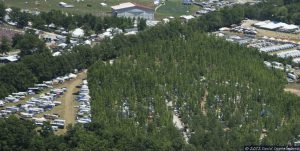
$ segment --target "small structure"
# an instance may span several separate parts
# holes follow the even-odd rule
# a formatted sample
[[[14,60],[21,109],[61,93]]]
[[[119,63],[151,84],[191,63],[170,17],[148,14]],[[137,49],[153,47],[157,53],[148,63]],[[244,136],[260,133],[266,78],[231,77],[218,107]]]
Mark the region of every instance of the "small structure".
[[[136,4],[130,3],[132,2],[128,2],[126,3],[122,3],[118,5],[112,6],[112,15],[115,16],[119,17],[134,18],[142,18],[148,20],[154,20],[154,9],[144,6]]]
[[[59,2],[59,4],[57,4],[61,7],[66,8],[73,8],[74,6],[75,5],[71,5],[64,2]]]
[[[14,62],[18,61],[20,57],[17,55],[10,55],[12,56],[8,56],[0,57],[0,63],[5,63]]]
[[[60,56],[61,54],[62,53],[58,51],[56,52],[55,52],[51,55],[55,57],[57,56]]]
[[[84,35],[84,30],[80,28],[75,29],[72,33],[72,37],[78,38],[79,37],[83,37]]]
[[[160,4],[160,0],[154,0],[154,5],[159,5]]]
[[[190,15],[183,15],[179,17],[181,18],[180,19],[184,20],[186,22],[190,20],[196,18],[194,16]]]
[[[106,7],[108,5],[105,3],[100,3],[101,6]]]

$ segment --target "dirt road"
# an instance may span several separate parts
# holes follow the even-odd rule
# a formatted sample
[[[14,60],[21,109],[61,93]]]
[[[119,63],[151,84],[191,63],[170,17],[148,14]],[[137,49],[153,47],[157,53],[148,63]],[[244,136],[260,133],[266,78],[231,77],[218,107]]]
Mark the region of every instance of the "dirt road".
[[[300,96],[300,90],[298,89],[288,88],[283,89],[287,92],[293,93],[294,94],[298,96]]]
[[[76,108],[73,107],[77,105],[77,101],[76,103],[75,98],[74,92],[75,94],[79,89],[75,87],[81,83],[83,78],[86,78],[86,73],[82,72],[83,73],[79,73],[77,78],[67,83],[66,83],[65,87],[66,87],[68,91],[65,93],[61,99],[62,100],[62,104],[61,105],[63,108],[60,114],[61,116],[65,121],[65,127],[62,131],[58,131],[57,133],[58,135],[63,134],[67,131],[66,126],[70,124],[74,125],[76,119],[75,118],[76,112]]]

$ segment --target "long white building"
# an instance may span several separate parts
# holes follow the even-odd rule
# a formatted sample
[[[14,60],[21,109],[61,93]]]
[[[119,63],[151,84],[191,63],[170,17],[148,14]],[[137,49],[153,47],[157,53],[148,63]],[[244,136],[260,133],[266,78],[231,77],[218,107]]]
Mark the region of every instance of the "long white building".
[[[119,17],[136,18],[143,18],[147,20],[154,20],[154,10],[151,8],[144,6],[136,4],[130,3],[132,2],[128,2],[126,3],[122,3],[118,5],[112,6],[112,15],[115,16]]]

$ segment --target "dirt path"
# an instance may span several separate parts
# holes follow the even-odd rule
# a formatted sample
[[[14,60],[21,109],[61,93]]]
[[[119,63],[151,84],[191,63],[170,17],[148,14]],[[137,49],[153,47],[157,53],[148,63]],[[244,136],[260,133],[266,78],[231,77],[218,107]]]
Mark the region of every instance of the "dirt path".
[[[174,125],[177,129],[181,131],[182,130],[184,129],[184,125],[182,121],[181,120],[178,115],[177,116],[173,110],[172,113],[172,121]],[[184,132],[183,130],[182,135],[186,143],[188,144],[189,139],[186,132]],[[173,102],[171,101],[167,102],[166,101],[166,106],[169,107],[173,107]]]
[[[173,123],[177,129],[182,130],[184,129],[184,125],[180,118],[173,112],[172,115],[173,113]],[[188,143],[189,139],[186,132],[184,130],[182,133],[183,139],[184,137],[185,143],[189,144]]]
[[[207,116],[207,111],[205,107],[207,100],[208,93],[207,89],[205,89],[205,93],[204,96],[203,96],[201,101],[200,102],[200,107],[204,116]]]
[[[73,107],[77,105],[77,103],[75,100],[74,102],[75,98],[74,92],[75,94],[79,89],[75,87],[81,83],[83,78],[86,78],[86,74],[85,72],[79,73],[77,78],[66,85],[67,90],[68,90],[65,94],[61,99],[62,101],[63,111],[61,116],[65,121],[65,125],[66,125],[62,132],[57,131],[59,132],[56,134],[64,134],[67,130],[67,125],[72,124],[72,125],[74,124],[76,119],[75,120],[76,108]]]
[[[300,90],[291,88],[285,88],[284,91],[292,93],[298,96],[300,96]]]

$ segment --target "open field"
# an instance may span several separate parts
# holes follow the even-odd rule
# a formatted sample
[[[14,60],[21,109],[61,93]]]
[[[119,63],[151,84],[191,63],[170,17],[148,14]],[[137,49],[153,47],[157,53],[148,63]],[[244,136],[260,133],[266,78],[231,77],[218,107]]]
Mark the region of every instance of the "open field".
[[[110,15],[111,10],[110,6],[120,4],[118,3],[128,2],[129,0],[108,0],[110,1],[102,0],[79,0],[82,2],[78,2],[75,0],[63,0],[64,1],[63,2],[74,5],[74,8],[62,8],[58,6],[58,2],[62,2],[62,0],[26,0],[27,1],[19,0],[4,0],[5,4],[9,7],[18,7],[24,9],[33,10],[44,11],[48,11],[52,9],[61,10],[64,12],[66,12],[74,14],[81,14],[90,13],[97,16]],[[133,2],[154,8],[154,5],[152,0],[131,0],[129,1]],[[107,4],[107,5],[108,6],[104,7],[99,4],[103,2]],[[88,5],[89,3],[90,7],[86,5]]]
[[[180,0],[169,0],[165,2],[165,5],[163,5],[158,9],[157,10],[155,14],[156,19],[160,19],[167,16],[172,16],[177,17],[181,15],[191,15],[193,14],[200,9],[200,7],[195,5],[182,5],[182,1]]]

